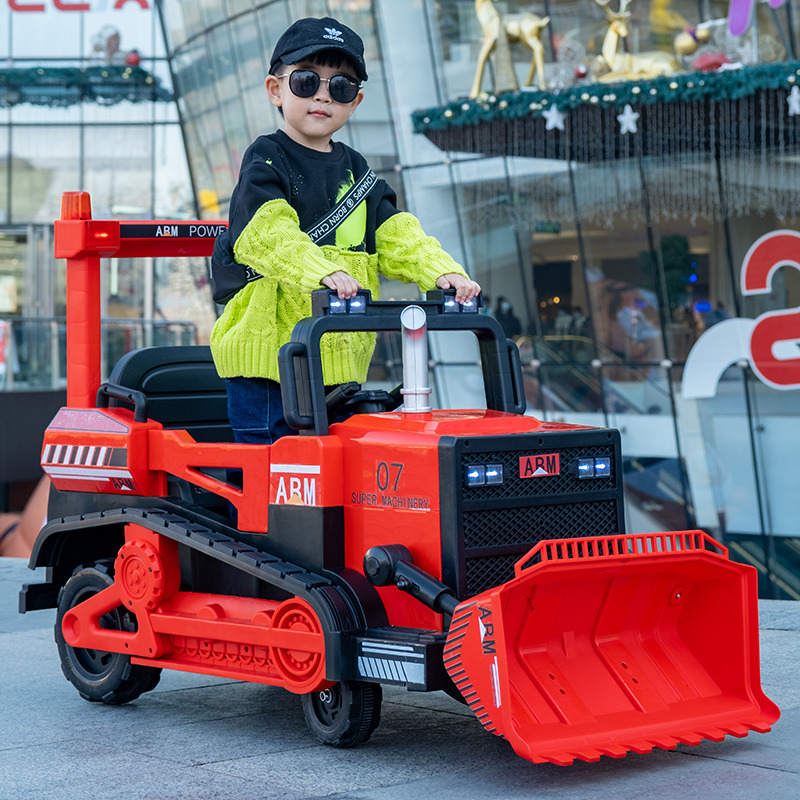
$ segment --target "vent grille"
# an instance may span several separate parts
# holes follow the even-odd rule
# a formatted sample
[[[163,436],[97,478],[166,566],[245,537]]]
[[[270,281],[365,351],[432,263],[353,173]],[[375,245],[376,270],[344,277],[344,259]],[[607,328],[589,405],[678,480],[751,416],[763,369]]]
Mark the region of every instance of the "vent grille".
[[[471,555],[468,549],[465,554],[466,590],[468,598],[514,579],[514,564],[539,541],[552,539],[575,538],[590,535],[604,536],[617,534],[616,500],[581,504],[556,505],[480,512],[480,526],[485,533],[481,547],[521,543],[517,552],[500,555]],[[506,520],[513,514],[520,517],[519,526],[528,525],[529,537],[522,538],[523,527],[503,533]],[[545,518],[560,518],[559,528],[554,529],[543,522]],[[534,532],[534,525],[540,525],[540,532]],[[591,528],[587,529],[587,522],[591,517]],[[546,517],[538,512],[548,512]],[[531,521],[525,521],[524,513]],[[490,529],[493,535],[487,535]],[[466,545],[473,548],[477,545]]]
[[[469,549],[492,547],[515,544],[524,544],[529,548],[544,539],[570,538],[591,535],[613,535],[619,533],[615,500],[581,503],[556,504],[476,511],[468,511],[463,514],[464,532],[464,546]]]
[[[467,558],[465,563],[466,567],[466,580],[467,596],[471,597],[491,588],[496,587],[514,578],[514,564],[520,559],[520,554],[513,554],[501,556],[478,558]]]
[[[456,484],[461,486],[453,534],[451,554],[458,560],[454,565],[459,599],[464,600],[514,579],[514,566],[529,550],[542,541],[582,537],[613,536],[624,533],[624,521],[621,517],[622,476],[617,457],[618,438],[605,430],[588,429],[547,437],[548,441],[537,435],[489,438],[477,437],[458,446],[455,462]],[[467,487],[464,476],[467,466],[503,464],[504,482],[498,486]],[[532,478],[520,478],[520,458],[552,455],[559,455],[559,474]],[[602,478],[579,479],[574,469],[577,458],[611,458],[612,474]]]
[[[502,464],[504,468],[504,484],[497,486],[491,486],[464,488],[463,496],[465,500],[472,499],[500,499],[524,496],[544,496],[580,492],[588,492],[616,488],[616,475],[612,473],[609,477],[594,479],[580,479],[569,471],[570,465],[578,458],[599,457],[608,456],[613,458],[614,450],[611,444],[599,446],[585,446],[568,448],[538,449],[461,454],[462,472],[466,467],[477,464]],[[519,477],[519,461],[520,457],[558,452],[560,459],[560,475],[524,479]]]

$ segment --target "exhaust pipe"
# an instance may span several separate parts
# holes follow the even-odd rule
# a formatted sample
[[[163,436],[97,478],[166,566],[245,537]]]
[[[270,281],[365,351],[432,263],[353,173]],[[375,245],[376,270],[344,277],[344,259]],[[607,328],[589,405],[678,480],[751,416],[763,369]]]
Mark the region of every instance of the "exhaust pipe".
[[[403,413],[431,413],[429,401],[431,390],[428,386],[427,318],[424,310],[419,305],[409,305],[402,312],[400,317],[402,326],[403,386],[401,393],[404,397]]]

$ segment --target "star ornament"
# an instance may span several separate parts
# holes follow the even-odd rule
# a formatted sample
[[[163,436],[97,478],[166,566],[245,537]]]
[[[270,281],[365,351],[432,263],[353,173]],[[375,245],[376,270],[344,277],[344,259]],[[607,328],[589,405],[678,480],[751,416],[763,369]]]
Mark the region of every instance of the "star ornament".
[[[634,112],[630,104],[626,104],[624,108],[623,114],[616,116],[620,124],[620,134],[635,133],[637,132],[637,122],[640,116],[639,112]]]
[[[787,102],[789,106],[789,116],[793,116],[800,115],[800,88],[795,84],[787,98]]]
[[[564,132],[565,128],[564,121],[566,115],[561,112],[554,104],[553,106],[543,112],[542,116],[547,120],[546,125],[546,130],[551,130],[558,129]]]

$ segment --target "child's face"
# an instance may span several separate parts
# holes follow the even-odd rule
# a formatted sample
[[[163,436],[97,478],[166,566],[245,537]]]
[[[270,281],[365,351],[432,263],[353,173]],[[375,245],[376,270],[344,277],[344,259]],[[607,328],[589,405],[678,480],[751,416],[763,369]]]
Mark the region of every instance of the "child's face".
[[[307,147],[323,152],[330,151],[330,139],[348,120],[363,99],[363,92],[359,91],[357,97],[350,103],[344,104],[333,101],[329,93],[327,80],[342,74],[357,80],[355,73],[346,65],[337,68],[318,66],[302,62],[294,65],[287,65],[281,71],[280,75],[288,75],[295,70],[308,69],[317,73],[321,80],[318,89],[311,97],[305,98],[298,97],[291,92],[288,78],[271,75],[266,78],[266,86],[269,99],[275,106],[283,109],[285,124],[285,132],[295,141]]]

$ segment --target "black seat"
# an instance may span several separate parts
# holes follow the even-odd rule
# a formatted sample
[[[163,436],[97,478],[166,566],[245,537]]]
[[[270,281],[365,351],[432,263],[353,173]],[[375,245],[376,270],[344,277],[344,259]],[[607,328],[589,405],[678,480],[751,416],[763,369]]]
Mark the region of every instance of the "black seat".
[[[233,435],[228,419],[226,381],[218,375],[208,346],[145,347],[128,353],[115,365],[108,382],[142,392],[148,399],[149,417],[159,422],[167,429],[186,429],[197,442],[233,442]],[[109,405],[133,408],[127,402],[111,399]]]

